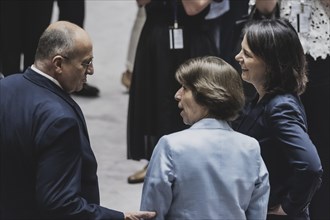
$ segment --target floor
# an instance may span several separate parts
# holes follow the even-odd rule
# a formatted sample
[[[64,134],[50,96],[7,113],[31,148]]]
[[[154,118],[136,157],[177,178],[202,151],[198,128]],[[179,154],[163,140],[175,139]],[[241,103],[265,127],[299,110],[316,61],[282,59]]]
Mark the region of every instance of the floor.
[[[147,161],[137,161],[127,160],[126,155],[126,123],[128,103],[128,96],[127,91],[120,81],[122,72],[125,70],[125,62],[127,54],[128,44],[131,30],[137,10],[136,0],[86,0],[86,9],[85,28],[90,35],[94,44],[94,65],[95,73],[88,78],[88,83],[97,86],[100,90],[100,97],[96,98],[74,97],[84,113],[88,128],[92,147],[98,162],[98,171],[101,201],[101,205],[113,209],[124,211],[134,211],[139,209],[140,198],[143,184],[127,184],[127,177],[144,166]],[[57,5],[54,9],[53,20],[56,19]]]

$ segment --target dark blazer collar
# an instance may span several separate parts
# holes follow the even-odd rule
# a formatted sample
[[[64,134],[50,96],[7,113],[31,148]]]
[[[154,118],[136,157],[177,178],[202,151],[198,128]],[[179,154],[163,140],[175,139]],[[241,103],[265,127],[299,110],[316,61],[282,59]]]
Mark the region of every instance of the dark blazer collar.
[[[261,116],[265,110],[267,104],[273,95],[267,94],[258,102],[259,96],[257,93],[254,98],[248,103],[247,104],[243,111],[243,116],[237,128],[238,131],[242,131],[244,133],[248,133],[249,130],[254,127],[255,124]]]
[[[39,86],[51,91],[59,96],[69,103],[71,105],[75,104],[74,103],[74,100],[70,97],[71,96],[53,82],[47,78],[36,72],[29,67],[24,73],[24,77],[35,84],[36,84]]]
[[[87,135],[87,128],[85,120],[82,112],[80,108],[76,102],[72,99],[70,95],[52,81],[34,71],[29,67],[26,71],[25,71],[23,76],[28,80],[35,84],[48,90],[52,92],[60,97],[70,105],[75,111],[81,120],[84,125],[86,133]]]
[[[223,120],[219,120],[214,118],[203,118],[195,123],[189,128],[194,129],[219,129],[228,130],[232,130],[232,129],[227,122]]]
[[[258,94],[247,104],[243,111],[243,115],[242,120],[241,119],[237,130],[242,131],[244,131],[244,133],[248,133],[248,132],[255,124],[258,120],[263,114],[269,102],[277,95],[279,95],[276,93],[266,93],[258,103],[259,96]]]

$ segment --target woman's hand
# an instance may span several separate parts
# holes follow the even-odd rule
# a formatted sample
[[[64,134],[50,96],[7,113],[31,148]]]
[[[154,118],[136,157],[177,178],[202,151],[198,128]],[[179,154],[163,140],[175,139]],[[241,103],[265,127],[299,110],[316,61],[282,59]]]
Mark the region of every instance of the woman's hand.
[[[279,205],[272,207],[269,209],[268,214],[277,215],[287,215],[282,208],[280,204]]]
[[[197,15],[199,13],[209,5],[212,1],[213,0],[182,0],[182,3],[186,13],[190,16]]]

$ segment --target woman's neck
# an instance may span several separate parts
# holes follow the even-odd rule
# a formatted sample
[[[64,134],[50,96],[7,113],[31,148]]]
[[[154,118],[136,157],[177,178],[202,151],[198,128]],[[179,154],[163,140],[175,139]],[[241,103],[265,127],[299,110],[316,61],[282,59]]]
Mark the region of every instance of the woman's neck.
[[[258,101],[256,102],[258,102],[263,98],[266,93],[265,89],[261,86],[259,87],[255,87],[257,92],[259,96]]]

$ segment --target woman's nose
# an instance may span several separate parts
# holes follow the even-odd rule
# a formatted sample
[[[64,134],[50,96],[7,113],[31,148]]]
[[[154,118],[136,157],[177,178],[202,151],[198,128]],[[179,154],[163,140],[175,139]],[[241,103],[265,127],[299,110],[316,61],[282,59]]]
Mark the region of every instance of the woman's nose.
[[[174,97],[176,101],[180,101],[181,99],[181,97],[182,87],[176,92]]]
[[[241,57],[242,50],[240,50],[240,52],[235,56],[235,60],[239,62],[242,60],[242,55]]]

